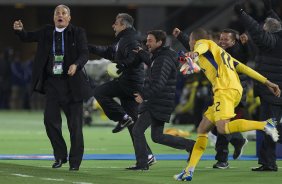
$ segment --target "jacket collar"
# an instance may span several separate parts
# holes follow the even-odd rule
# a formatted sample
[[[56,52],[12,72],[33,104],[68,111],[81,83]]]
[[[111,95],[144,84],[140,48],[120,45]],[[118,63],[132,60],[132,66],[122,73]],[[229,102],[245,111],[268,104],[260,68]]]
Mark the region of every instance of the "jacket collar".
[[[117,41],[121,39],[120,38],[126,35],[132,35],[136,33],[136,32],[134,28],[127,28],[123,30],[116,36],[115,40]]]
[[[161,46],[159,47],[152,52],[152,59],[154,59],[160,55],[162,51],[169,50],[169,46]]]

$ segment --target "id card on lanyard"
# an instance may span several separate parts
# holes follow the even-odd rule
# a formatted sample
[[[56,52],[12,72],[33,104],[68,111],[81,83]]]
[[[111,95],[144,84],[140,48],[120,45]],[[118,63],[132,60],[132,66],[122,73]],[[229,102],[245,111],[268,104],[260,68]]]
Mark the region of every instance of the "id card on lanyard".
[[[54,75],[59,75],[63,74],[63,69],[64,53],[64,34],[62,31],[62,53],[61,55],[57,55],[55,49],[55,31],[54,29],[53,36],[53,57],[54,55],[53,62],[53,68],[52,70]]]

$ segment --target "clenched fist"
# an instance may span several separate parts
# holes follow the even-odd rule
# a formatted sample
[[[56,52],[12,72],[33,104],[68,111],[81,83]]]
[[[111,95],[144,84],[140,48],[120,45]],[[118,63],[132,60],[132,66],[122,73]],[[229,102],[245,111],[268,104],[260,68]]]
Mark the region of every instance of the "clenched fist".
[[[23,22],[22,24],[21,20],[17,20],[19,21],[15,21],[13,25],[13,29],[17,31],[22,31],[23,29]]]
[[[181,31],[179,28],[174,28],[173,33],[172,31],[172,35],[176,38],[177,38]]]

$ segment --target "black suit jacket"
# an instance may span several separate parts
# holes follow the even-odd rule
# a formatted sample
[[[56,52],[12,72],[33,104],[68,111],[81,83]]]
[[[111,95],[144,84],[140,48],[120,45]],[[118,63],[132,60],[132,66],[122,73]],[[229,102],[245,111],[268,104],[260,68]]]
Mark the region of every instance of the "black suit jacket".
[[[143,98],[144,102],[140,106],[139,114],[145,111],[149,111],[155,119],[169,123],[170,117],[175,107],[175,102],[176,80],[177,72],[178,72],[177,68],[179,64],[177,61],[177,53],[169,47],[160,47],[154,51],[151,59],[152,63],[147,70],[147,73],[143,89],[140,93]],[[140,57],[144,62],[149,59],[148,54],[150,54],[145,51],[141,51],[138,53]]]
[[[282,31],[275,32],[271,33],[264,31],[257,21],[247,14],[244,11],[240,17],[241,21],[247,30],[253,41],[259,49],[259,52],[255,59],[255,69],[269,80],[279,85],[280,89],[282,88],[282,51],[281,53],[282,47]],[[266,86],[260,83],[256,83],[255,88],[255,93],[257,94],[267,102],[271,104],[278,105],[282,106],[282,96],[278,97],[274,96],[269,90]],[[272,15],[272,17],[277,18],[278,16]]]
[[[102,57],[110,60],[115,63],[124,65],[125,67],[122,74],[118,79],[118,81],[122,86],[123,88],[127,88],[128,90],[133,89],[136,91],[141,90],[144,83],[144,64],[140,61],[138,59],[133,51],[135,49],[140,45],[138,38],[137,32],[132,28],[127,28],[119,33],[115,39],[114,44],[106,46],[90,45],[88,46],[90,53],[96,54]]]
[[[70,76],[66,75],[71,91],[72,96],[74,100],[86,99],[93,95],[93,93],[89,83],[87,75],[82,71],[82,69],[88,60],[89,53],[88,51],[86,34],[84,29],[74,26],[70,24],[64,31],[65,49],[65,55],[63,67],[65,72],[67,72],[70,65],[75,64],[78,66],[77,70],[74,76]],[[16,31],[16,34],[19,35],[20,39],[25,42],[37,42],[37,52],[33,63],[32,74],[32,86],[31,84],[32,91],[36,91],[43,94],[45,93],[44,87],[44,83],[47,78],[47,74],[45,68],[52,51],[53,32],[55,28],[53,25],[47,25],[42,28],[36,31],[32,32],[20,31]]]

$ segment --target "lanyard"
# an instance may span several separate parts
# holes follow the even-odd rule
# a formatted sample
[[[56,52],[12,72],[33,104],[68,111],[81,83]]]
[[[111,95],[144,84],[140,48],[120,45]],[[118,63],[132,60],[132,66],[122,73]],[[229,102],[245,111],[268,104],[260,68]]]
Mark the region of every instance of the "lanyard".
[[[55,29],[53,32],[53,55],[56,55],[55,48]],[[61,38],[62,42],[62,55],[64,55],[64,32],[62,32],[62,40]]]

